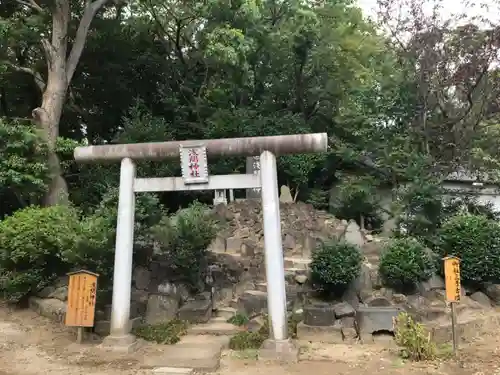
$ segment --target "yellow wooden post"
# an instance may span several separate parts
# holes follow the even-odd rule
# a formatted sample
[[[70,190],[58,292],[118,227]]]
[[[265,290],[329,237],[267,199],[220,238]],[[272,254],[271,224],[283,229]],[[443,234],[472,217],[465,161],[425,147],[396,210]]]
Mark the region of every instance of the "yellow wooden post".
[[[444,258],[443,257],[444,265],[446,296],[446,300],[450,303],[451,311],[452,331],[453,351],[456,355],[458,348],[458,337],[456,328],[457,320],[455,308],[455,304],[460,302],[461,298],[461,288],[460,265],[460,258],[453,256],[448,256]]]

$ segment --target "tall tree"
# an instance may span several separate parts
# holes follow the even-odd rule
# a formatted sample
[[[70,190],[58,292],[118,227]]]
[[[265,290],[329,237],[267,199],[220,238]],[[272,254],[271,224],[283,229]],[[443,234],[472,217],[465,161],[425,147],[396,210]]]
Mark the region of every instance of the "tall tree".
[[[48,163],[50,174],[50,184],[44,203],[50,205],[68,202],[68,188],[61,172],[60,162],[56,152],[56,144],[59,134],[59,125],[68,90],[84,48],[91,23],[98,12],[109,0],[86,0],[82,3],[69,0],[51,0],[39,3],[35,0],[15,0],[14,4],[2,5],[2,21],[0,25],[0,61],[7,69],[31,75],[34,83],[41,93],[41,103],[32,112],[33,119],[41,130],[49,149],[48,156]]]

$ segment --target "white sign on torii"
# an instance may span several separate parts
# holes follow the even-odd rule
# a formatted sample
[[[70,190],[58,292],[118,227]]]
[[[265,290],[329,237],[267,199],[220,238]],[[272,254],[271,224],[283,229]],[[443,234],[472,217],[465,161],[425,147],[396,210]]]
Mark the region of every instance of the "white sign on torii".
[[[108,347],[123,350],[129,348],[135,343],[135,337],[130,334],[130,312],[134,231],[135,192],[144,192],[208,190],[239,189],[261,189],[264,235],[266,278],[268,289],[268,308],[271,330],[269,339],[262,345],[267,355],[273,353],[282,359],[293,347],[287,336],[287,322],[285,284],[276,162],[276,155],[326,152],[328,139],[326,133],[188,141],[181,141],[77,147],[74,152],[75,160],[79,162],[121,162],[114,270],[110,335],[104,340]],[[223,175],[209,176],[206,157],[251,156],[260,155],[260,174]],[[144,178],[136,178],[135,160],[161,160],[180,157],[184,177]]]

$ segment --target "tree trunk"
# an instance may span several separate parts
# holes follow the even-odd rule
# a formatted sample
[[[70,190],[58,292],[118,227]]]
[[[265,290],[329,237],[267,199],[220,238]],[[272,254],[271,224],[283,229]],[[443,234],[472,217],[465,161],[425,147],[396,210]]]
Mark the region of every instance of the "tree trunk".
[[[67,89],[66,70],[63,63],[58,66],[54,66],[48,77],[47,84],[44,92],[41,106],[33,110],[32,114],[35,122],[45,137],[48,147],[48,164],[50,180],[47,193],[44,200],[44,206],[50,206],[60,204],[67,204],[69,201],[67,184],[62,174],[62,170],[58,156],[56,152],[56,144],[59,133],[59,122],[61,117]]]

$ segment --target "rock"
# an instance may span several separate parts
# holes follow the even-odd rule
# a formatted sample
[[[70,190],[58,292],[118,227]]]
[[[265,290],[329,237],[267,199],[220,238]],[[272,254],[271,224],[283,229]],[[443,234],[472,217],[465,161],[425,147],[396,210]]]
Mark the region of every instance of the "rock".
[[[486,283],[485,283],[483,287],[483,291],[491,300],[495,305],[499,305],[500,303],[500,284]]]
[[[345,232],[344,237],[344,239],[346,242],[359,247],[361,248],[365,243],[365,241],[362,233],[360,228],[356,222],[352,220],[351,220],[348,225]]]
[[[470,298],[475,301],[484,306],[492,307],[491,306],[491,302],[488,296],[485,294],[479,291],[476,292],[470,295]]]
[[[156,324],[166,322],[175,318],[179,309],[179,299],[168,295],[160,294],[151,294],[148,298],[145,320],[146,324]]]
[[[138,302],[147,304],[149,295],[150,294],[146,291],[142,290],[138,290],[134,288],[132,288],[131,291],[131,301],[134,302]]]
[[[63,301],[67,301],[68,297],[68,288],[67,286],[63,286],[57,288],[49,294],[48,298],[54,298]]]
[[[356,312],[356,321],[360,333],[371,334],[375,332],[383,331],[394,332],[393,321],[402,310],[397,307],[363,307],[358,308]]]
[[[209,246],[208,250],[217,253],[224,253],[226,250],[226,243],[225,239],[219,236],[217,236],[212,242]],[[225,207],[226,206],[220,205],[221,206]]]
[[[329,326],[333,325],[336,319],[335,316],[334,306],[330,304],[326,303],[315,303],[304,306],[304,324],[311,326]]]
[[[153,294],[162,294],[178,300],[186,301],[190,298],[190,294],[188,289],[185,285],[181,284],[176,284],[165,281],[158,285],[157,289],[157,293]]]
[[[211,300],[201,299],[189,301],[180,308],[178,312],[178,318],[181,320],[186,321],[190,323],[196,323],[196,324],[209,322],[212,314],[212,304]]]
[[[310,235],[308,234],[303,238],[302,243],[302,257],[307,258],[311,258],[312,253],[316,247],[316,240]]]
[[[243,242],[241,238],[234,237],[230,237],[226,239],[226,252],[235,254],[236,253],[240,253]]]
[[[133,272],[133,279],[135,287],[139,290],[146,290],[148,287],[150,283],[151,275],[150,271],[144,267],[140,266],[136,266]]]
[[[44,299],[33,296],[29,298],[29,307],[40,315],[51,319],[57,322],[64,322],[66,310],[66,303],[58,299]]]
[[[394,293],[392,297],[393,302],[397,304],[403,304],[407,302],[407,298],[404,294]]]
[[[345,317],[351,317],[355,315],[355,311],[353,307],[346,302],[342,302],[334,305],[333,308],[335,316],[337,319],[341,319]]]
[[[238,311],[243,313],[251,317],[263,313],[267,310],[267,293],[254,290],[250,290],[245,292],[238,298]]]
[[[286,234],[283,241],[283,247],[286,249],[293,249],[296,247],[296,243],[295,239],[292,235],[288,234]]]
[[[304,284],[308,280],[308,276],[304,274],[296,274],[294,278],[295,281],[299,284]]]
[[[387,307],[392,305],[392,304],[387,298],[383,296],[378,296],[377,295],[369,297],[363,301],[366,306],[375,307]]]
[[[421,282],[417,285],[417,288],[419,292],[422,296],[429,296],[431,292],[435,291],[436,290],[440,290],[445,289],[445,285],[444,280],[440,277],[436,275],[433,275],[429,280]]]
[[[373,242],[373,236],[370,234],[366,234],[365,236],[365,240],[368,242]]]
[[[51,294],[57,289],[53,286],[48,286],[37,292],[36,296],[42,298],[48,298],[50,294]]]
[[[358,338],[358,333],[356,327],[356,322],[354,317],[345,317],[341,319],[341,321],[342,333],[344,342],[350,343],[354,343]]]
[[[258,247],[256,242],[251,240],[245,240],[242,245],[241,248],[241,255],[249,257],[251,257],[255,256],[256,252],[256,250]]]
[[[361,300],[369,297],[372,295],[373,287],[372,277],[370,265],[365,263],[362,264],[359,276],[357,277],[349,288],[353,290]]]
[[[288,186],[284,185],[282,185],[280,191],[280,195],[279,199],[281,203],[293,203],[294,201],[290,191],[290,189]]]

